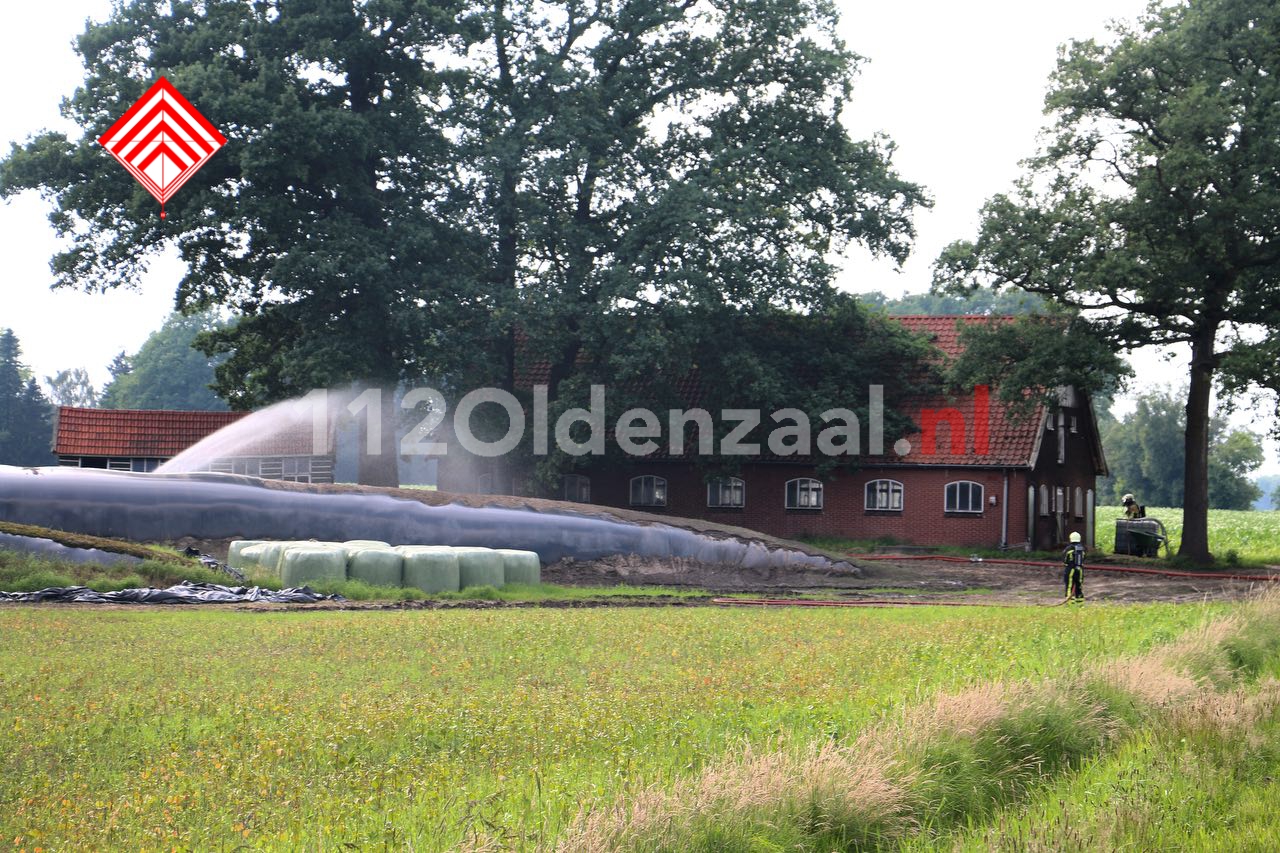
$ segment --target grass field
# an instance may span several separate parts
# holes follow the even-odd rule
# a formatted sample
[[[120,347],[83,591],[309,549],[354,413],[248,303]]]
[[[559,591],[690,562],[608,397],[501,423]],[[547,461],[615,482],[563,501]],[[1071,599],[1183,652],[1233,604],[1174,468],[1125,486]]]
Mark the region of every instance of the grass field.
[[[1151,606],[883,611],[576,610],[320,613],[0,607],[0,841],[21,849],[125,849],[340,848],[443,849],[480,836],[517,849],[546,849],[583,805],[608,803],[633,786],[673,784],[744,744],[837,742],[933,694],[1002,679],[1062,677],[1102,658],[1137,653],[1174,637],[1206,616],[1204,607]]]
[[[1210,510],[1208,518],[1210,549],[1220,563],[1280,564],[1280,511],[1258,511]],[[1110,554],[1114,545],[1114,520],[1124,514],[1121,506],[1099,506],[1096,511],[1097,548]],[[1158,518],[1165,526],[1170,538],[1170,552],[1176,555],[1182,530],[1182,508],[1147,507],[1147,517]]]

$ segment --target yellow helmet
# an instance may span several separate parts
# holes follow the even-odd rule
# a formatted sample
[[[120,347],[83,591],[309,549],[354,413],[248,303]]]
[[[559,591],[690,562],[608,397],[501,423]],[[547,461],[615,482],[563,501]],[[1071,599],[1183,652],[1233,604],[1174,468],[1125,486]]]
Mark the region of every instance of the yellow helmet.
[[[1078,532],[1071,532],[1068,540],[1072,543],[1080,543],[1082,540],[1081,534]]]

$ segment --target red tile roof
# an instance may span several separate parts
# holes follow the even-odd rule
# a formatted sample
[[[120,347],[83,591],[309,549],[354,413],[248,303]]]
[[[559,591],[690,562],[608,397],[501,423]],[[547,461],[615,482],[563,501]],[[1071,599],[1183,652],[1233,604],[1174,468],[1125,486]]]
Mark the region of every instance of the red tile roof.
[[[228,412],[91,409],[59,406],[54,451],[58,455],[145,458],[171,458],[207,436],[245,416],[246,412]]]
[[[890,318],[914,333],[928,336],[942,353],[949,358],[958,357],[962,350],[959,339],[961,326],[981,322],[1011,322],[1014,318],[1010,316],[974,315],[898,315]]]
[[[897,436],[886,436],[884,457],[863,456],[865,464],[885,464],[1022,467],[1030,465],[1045,411],[1040,404],[1029,414],[1006,417],[1007,408],[992,393],[989,408],[987,453],[977,455],[974,438],[975,400],[973,393],[959,397],[939,396],[914,398],[903,407],[903,413],[920,426],[923,410],[956,409],[966,425],[966,445],[964,454],[952,454],[948,425],[936,429],[935,453],[924,457],[922,432],[906,436],[912,451],[901,458],[892,450]],[[961,354],[960,325],[977,322],[1010,322],[1013,317],[980,315],[905,315],[890,317],[912,332],[928,337],[947,359]],[[522,332],[517,339],[516,387],[527,388],[550,381],[550,365],[547,361],[520,357],[529,343]],[[675,391],[686,406],[697,406],[701,397],[700,376],[694,368],[675,382]],[[816,457],[775,457],[766,452],[761,459],[802,463],[817,462]],[[662,450],[648,458],[667,459],[666,444],[662,443]]]
[[[54,452],[63,456],[75,456],[170,459],[208,436],[248,416],[247,412],[169,411],[155,410],[112,410],[66,407],[59,407]],[[288,422],[266,435],[248,435],[230,438],[225,458],[314,455],[312,426],[309,419],[305,422]]]
[[[920,455],[923,445],[922,433],[918,432],[906,437],[911,446],[911,453],[900,459],[892,452],[892,441],[886,441],[887,460],[907,464],[1029,466],[1041,428],[1045,410],[1043,405],[1038,405],[1031,413],[1018,416],[1008,415],[1007,407],[999,402],[992,390],[989,409],[989,437],[987,455],[977,455],[974,441],[975,395],[922,397],[912,401],[904,413],[920,426],[923,410],[958,409],[967,428],[965,454],[951,454],[950,427],[936,429],[936,453],[927,457]],[[960,326],[977,322],[1010,322],[1013,317],[978,315],[904,315],[891,318],[912,332],[927,336],[946,358],[957,358],[963,350],[960,344]]]

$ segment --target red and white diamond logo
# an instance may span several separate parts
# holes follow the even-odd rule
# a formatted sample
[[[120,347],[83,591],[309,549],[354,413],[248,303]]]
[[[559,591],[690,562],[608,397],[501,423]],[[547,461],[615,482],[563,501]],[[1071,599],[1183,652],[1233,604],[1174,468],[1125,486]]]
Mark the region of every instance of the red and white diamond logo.
[[[166,78],[162,77],[98,140],[161,204],[164,219],[163,204],[228,140],[180,94]]]

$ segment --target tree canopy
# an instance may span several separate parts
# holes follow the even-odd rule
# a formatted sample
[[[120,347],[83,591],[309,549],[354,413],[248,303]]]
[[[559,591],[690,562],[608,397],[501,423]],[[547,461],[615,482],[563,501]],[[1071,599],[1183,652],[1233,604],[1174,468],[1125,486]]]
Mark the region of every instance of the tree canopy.
[[[1045,103],[1052,120],[1048,142],[1013,192],[996,196],[984,206],[978,238],[948,246],[937,263],[937,284],[962,293],[982,285],[1017,288],[1041,296],[1077,315],[1073,334],[1086,347],[1090,338],[1116,350],[1176,343],[1190,348],[1184,443],[1185,510],[1181,554],[1208,560],[1207,521],[1209,497],[1210,396],[1215,379],[1227,396],[1249,388],[1280,389],[1280,302],[1275,295],[1280,279],[1280,62],[1280,7],[1264,0],[1193,0],[1187,3],[1151,7],[1135,26],[1117,25],[1112,42],[1076,41],[1064,48]],[[1043,374],[1046,386],[1068,380],[1072,365]]]
[[[1139,396],[1134,411],[1121,420],[1112,420],[1102,430],[1102,440],[1111,475],[1109,481],[1099,483],[1100,499],[1118,503],[1124,493],[1133,493],[1141,504],[1152,506],[1180,506],[1184,499],[1183,485],[1185,414],[1181,392],[1153,391]],[[1210,505],[1214,509],[1249,509],[1263,493],[1250,477],[1265,461],[1259,436],[1246,430],[1230,429],[1225,419],[1215,417],[1212,421],[1208,472]]]
[[[21,349],[18,339],[11,329],[0,329],[0,464],[28,466],[48,465],[55,461],[51,451],[52,437],[51,408],[36,380],[21,361]]]
[[[180,309],[227,305],[244,319],[202,338],[207,352],[226,356],[217,369],[217,391],[237,409],[355,380],[384,385],[428,377],[457,388],[486,383],[513,386],[516,332],[530,327],[553,364],[552,397],[584,358],[598,362],[632,349],[687,363],[689,318],[724,308],[819,307],[831,297],[829,256],[849,240],[901,262],[914,235],[910,215],[928,201],[922,189],[894,172],[888,139],[852,140],[841,120],[860,59],[835,37],[836,5],[828,0],[600,0],[551,3],[534,0],[300,0],[273,2],[134,0],[88,28],[76,43],[88,73],[65,110],[86,132],[80,140],[45,132],[0,163],[0,193],[39,189],[56,203],[52,221],[70,245],[52,261],[58,284],[95,290],[134,282],[155,250],[172,243],[189,266],[176,295]],[[164,222],[146,193],[92,141],[163,72],[230,140],[170,202]]]
[[[133,356],[118,355],[111,367],[113,378],[103,390],[101,404],[104,408],[125,409],[196,410],[221,411],[227,408],[226,403],[215,395],[210,387],[214,382],[216,361],[194,348],[193,343],[200,334],[224,327],[214,314],[207,313],[185,316],[175,313],[157,331],[153,332]]]
[[[45,382],[49,390],[49,398],[54,405],[92,408],[99,404],[99,395],[86,369],[81,367],[58,371],[54,376],[46,377]]]

